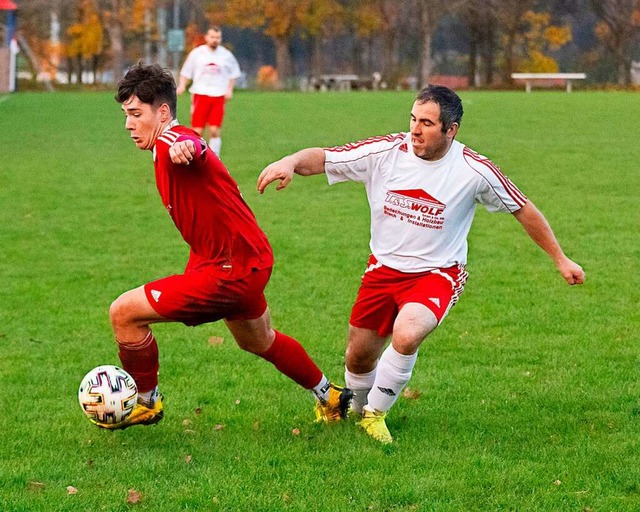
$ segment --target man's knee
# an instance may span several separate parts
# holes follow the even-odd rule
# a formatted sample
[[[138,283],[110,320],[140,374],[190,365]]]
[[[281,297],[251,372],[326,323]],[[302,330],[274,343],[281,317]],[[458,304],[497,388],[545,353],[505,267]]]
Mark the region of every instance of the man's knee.
[[[355,374],[361,374],[368,373],[373,370],[376,366],[379,355],[377,351],[373,350],[369,351],[356,350],[352,347],[348,345],[345,356],[346,366],[349,371]]]
[[[109,311],[109,315],[111,323],[114,328],[125,326],[131,322],[131,308],[127,306],[126,294],[121,294],[110,306]]]
[[[424,340],[437,326],[437,323],[426,328],[422,326],[419,327],[410,323],[404,324],[399,321],[394,327],[392,342],[394,348],[400,353],[405,355],[409,355],[413,354],[417,351]]]
[[[409,355],[416,352],[426,337],[438,327],[438,321],[434,313],[422,304],[412,303],[405,306],[401,311],[396,319],[393,329],[392,342],[395,349],[402,354]]]
[[[148,315],[145,308],[147,307],[146,298],[140,288],[123,293],[111,305],[109,309],[109,313],[111,324],[116,332],[123,329],[134,328],[148,325],[152,320]]]
[[[349,333],[349,339],[345,356],[347,369],[351,372],[357,374],[367,373],[371,371],[375,368],[385,343],[385,339],[380,337],[373,331],[355,328],[351,325]]]

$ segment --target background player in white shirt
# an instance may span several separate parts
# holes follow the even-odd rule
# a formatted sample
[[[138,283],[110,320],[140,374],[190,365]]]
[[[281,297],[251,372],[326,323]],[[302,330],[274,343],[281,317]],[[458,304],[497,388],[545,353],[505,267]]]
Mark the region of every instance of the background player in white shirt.
[[[202,135],[206,126],[208,126],[210,136],[209,145],[216,154],[220,156],[221,142],[221,129],[224,116],[225,102],[232,98],[236,79],[241,75],[239,65],[232,52],[222,46],[222,33],[220,27],[216,26],[209,28],[205,36],[205,44],[199,46],[190,52],[180,72],[179,83],[177,90],[178,95],[185,92],[188,84],[191,80],[190,94],[192,94],[191,115],[191,124],[193,130]]]
[[[384,418],[410,379],[419,348],[425,337],[435,329],[458,299],[466,280],[467,237],[477,202],[489,210],[512,213],[533,240],[551,257],[562,276],[570,285],[583,283],[585,276],[582,268],[564,254],[544,216],[492,162],[455,140],[463,112],[461,101],[455,92],[443,86],[428,86],[419,93],[411,111],[410,132],[377,137],[338,147],[304,149],[267,166],[258,179],[258,190],[262,193],[269,183],[278,180],[277,191],[287,186],[295,173],[301,175],[326,174],[330,184],[349,180],[362,182],[365,186],[371,210],[371,255],[351,314],[346,359],[346,385],[354,391],[353,410],[362,415],[360,426],[375,439],[384,443],[393,442]],[[389,335],[392,342],[384,349]]]

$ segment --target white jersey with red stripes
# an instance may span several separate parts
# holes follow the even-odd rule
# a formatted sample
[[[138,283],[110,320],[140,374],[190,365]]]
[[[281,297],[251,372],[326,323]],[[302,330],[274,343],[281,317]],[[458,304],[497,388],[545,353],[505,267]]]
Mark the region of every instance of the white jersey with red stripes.
[[[523,207],[527,200],[520,190],[506,177],[494,163],[455,140],[446,155],[438,161],[423,160],[413,153],[410,133],[400,133],[371,138],[355,143],[324,149],[326,174],[330,184],[351,180],[364,183],[371,210],[371,252],[381,264],[400,271],[412,273],[465,264],[467,257],[467,236],[471,226],[477,203],[483,204],[488,211],[513,213]]]
[[[190,93],[215,97],[224,96],[227,91],[230,80],[239,78],[241,74],[240,67],[232,52],[220,45],[214,50],[204,44],[197,47],[190,52],[180,72],[181,75],[193,81],[192,85],[189,90]]]

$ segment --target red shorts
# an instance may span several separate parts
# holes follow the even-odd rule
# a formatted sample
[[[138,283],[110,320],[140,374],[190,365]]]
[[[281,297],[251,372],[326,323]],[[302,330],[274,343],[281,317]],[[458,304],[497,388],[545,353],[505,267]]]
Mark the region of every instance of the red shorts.
[[[233,320],[250,320],[258,318],[266,311],[267,305],[264,290],[269,280],[272,268],[255,270],[243,278],[232,280],[225,279],[225,274],[219,271],[203,270],[188,270],[184,273],[163,278],[146,284],[144,288],[148,301],[156,312],[165,318],[192,326],[224,319]]]
[[[369,260],[351,315],[350,324],[356,327],[376,331],[380,337],[386,338],[392,333],[395,320],[401,308],[408,303],[421,303],[434,313],[439,323],[457,301],[462,292],[468,275],[463,265],[416,273],[404,273],[379,264],[373,254]]]
[[[195,94],[192,96],[191,111],[191,124],[192,128],[203,128],[207,125],[221,127],[223,121],[225,106],[225,97],[221,96],[215,97]]]

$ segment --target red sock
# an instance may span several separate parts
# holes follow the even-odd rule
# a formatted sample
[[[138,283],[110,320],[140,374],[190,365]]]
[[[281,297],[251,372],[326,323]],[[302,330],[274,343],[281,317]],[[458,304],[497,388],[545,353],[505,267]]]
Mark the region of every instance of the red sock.
[[[321,381],[323,374],[298,341],[275,330],[275,338],[273,343],[267,351],[258,355],[271,363],[282,373],[306,389],[311,389]]]
[[[158,372],[159,366],[158,347],[152,332],[150,330],[148,334],[140,343],[134,344],[125,344],[118,341],[119,350],[118,354],[124,370],[128,372],[133,378],[137,385],[139,392],[143,393],[155,389],[158,383]]]

